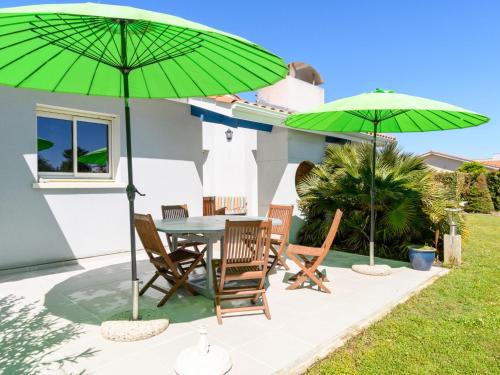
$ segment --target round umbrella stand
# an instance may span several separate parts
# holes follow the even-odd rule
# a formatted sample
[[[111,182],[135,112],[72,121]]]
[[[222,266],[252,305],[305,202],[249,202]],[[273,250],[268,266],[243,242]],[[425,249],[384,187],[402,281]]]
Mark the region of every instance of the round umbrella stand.
[[[157,335],[166,330],[169,324],[169,319],[156,319],[154,320],[128,320],[130,321],[122,320],[106,321],[101,324],[101,335],[108,340],[122,342],[127,342],[143,340]]]
[[[370,265],[363,264],[359,265],[354,265],[352,266],[352,270],[359,273],[374,276],[384,276],[389,275],[393,272],[392,271],[391,267],[387,265]]]
[[[199,330],[200,335],[199,340],[197,345],[187,348],[181,352],[177,359],[175,370],[178,375],[222,375],[228,373],[232,366],[230,355],[224,348],[213,345],[209,345],[207,335],[207,327],[203,324]]]

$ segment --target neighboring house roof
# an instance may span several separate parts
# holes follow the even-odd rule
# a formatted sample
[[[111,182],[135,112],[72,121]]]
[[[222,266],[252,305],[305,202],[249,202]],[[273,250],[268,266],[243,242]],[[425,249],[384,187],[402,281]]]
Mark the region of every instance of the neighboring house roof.
[[[237,95],[229,94],[230,95],[212,96],[208,97],[218,103],[226,103],[228,104],[239,103],[274,112],[280,114],[287,116],[295,112],[276,106],[267,105],[259,103],[253,102],[243,99]],[[387,134],[381,133],[376,134],[378,137],[392,142],[396,140],[396,137]],[[373,133],[366,132],[369,135],[373,136]]]
[[[464,163],[466,162],[477,161],[483,164],[488,168],[486,169],[495,170],[500,169],[500,160],[475,160],[469,159],[462,157],[448,154],[432,150],[431,150],[419,156],[425,158],[432,156],[436,156],[442,158],[458,161]]]
[[[500,169],[500,160],[478,160],[478,161],[487,166],[495,167],[499,169]]]

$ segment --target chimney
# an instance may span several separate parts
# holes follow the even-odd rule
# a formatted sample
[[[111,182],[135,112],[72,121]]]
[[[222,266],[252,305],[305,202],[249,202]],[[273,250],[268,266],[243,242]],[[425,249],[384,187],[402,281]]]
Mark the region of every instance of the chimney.
[[[288,110],[295,111],[305,111],[320,105],[324,103],[324,90],[320,85],[324,83],[319,73],[311,66],[302,62],[293,62],[288,64],[289,72],[285,79],[278,82],[271,86],[266,87],[257,91],[257,102],[261,104],[277,107]]]

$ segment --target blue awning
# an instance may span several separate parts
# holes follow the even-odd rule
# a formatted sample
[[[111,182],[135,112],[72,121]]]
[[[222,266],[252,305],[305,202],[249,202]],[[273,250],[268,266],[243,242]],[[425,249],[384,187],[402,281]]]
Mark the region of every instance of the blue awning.
[[[215,112],[195,106],[191,106],[191,115],[199,118],[203,121],[220,124],[235,128],[244,128],[268,132],[272,132],[272,125],[246,120],[238,119]]]

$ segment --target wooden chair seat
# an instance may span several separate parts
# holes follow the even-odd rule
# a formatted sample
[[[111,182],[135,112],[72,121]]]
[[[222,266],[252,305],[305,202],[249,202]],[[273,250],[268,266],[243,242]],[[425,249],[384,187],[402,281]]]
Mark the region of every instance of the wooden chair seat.
[[[227,313],[257,311],[263,311],[267,318],[271,318],[264,288],[270,244],[271,221],[231,221],[226,222],[222,259],[213,261],[213,277],[216,281],[215,300],[215,307],[218,323],[222,325],[222,316]],[[253,306],[222,307],[223,303],[242,299],[252,300]],[[220,271],[218,276],[216,270]],[[239,284],[238,281],[245,281]]]
[[[320,288],[320,290],[327,293],[331,293],[329,289],[323,284],[329,280],[317,269],[321,264],[328,253],[335,237],[343,214],[341,210],[337,210],[328,234],[323,244],[320,248],[297,245],[290,245],[287,252],[288,257],[300,268],[299,272],[288,279],[294,282],[286,288],[290,290],[295,289],[300,286],[306,281],[309,280]]]

